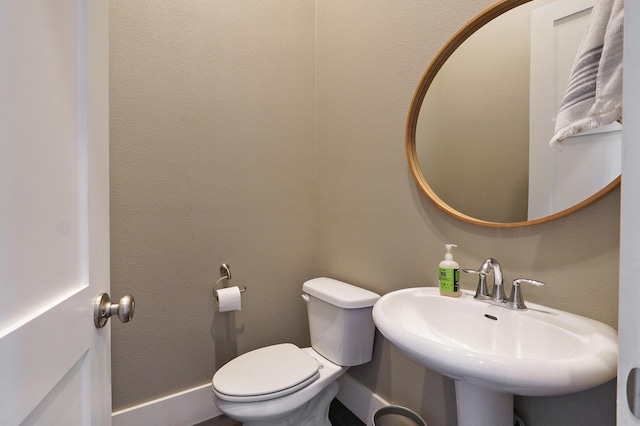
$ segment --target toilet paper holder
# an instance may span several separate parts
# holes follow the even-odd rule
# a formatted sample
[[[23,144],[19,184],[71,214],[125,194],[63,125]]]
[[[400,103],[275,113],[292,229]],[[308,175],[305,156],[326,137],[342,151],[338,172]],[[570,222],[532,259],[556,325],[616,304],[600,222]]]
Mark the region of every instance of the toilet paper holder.
[[[218,289],[218,284],[224,280],[230,280],[231,278],[230,266],[228,264],[224,263],[220,266],[220,271],[221,277],[215,282],[213,290],[213,294],[217,301],[218,297],[217,291]],[[240,289],[240,293],[244,293],[247,289],[246,286]]]

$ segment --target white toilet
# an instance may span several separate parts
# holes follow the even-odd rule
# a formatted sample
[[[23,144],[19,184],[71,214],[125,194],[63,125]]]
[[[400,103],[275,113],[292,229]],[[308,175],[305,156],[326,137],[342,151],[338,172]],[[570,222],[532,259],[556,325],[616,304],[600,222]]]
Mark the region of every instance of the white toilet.
[[[380,296],[367,290],[329,278],[316,278],[303,283],[303,298],[307,303],[311,343],[312,347],[301,349],[289,342],[262,348],[243,354],[226,364],[215,373],[212,382],[216,405],[227,416],[241,422],[246,426],[331,426],[328,417],[329,405],[338,392],[338,379],[350,366],[363,364],[371,360],[375,327],[372,317],[372,307]]]

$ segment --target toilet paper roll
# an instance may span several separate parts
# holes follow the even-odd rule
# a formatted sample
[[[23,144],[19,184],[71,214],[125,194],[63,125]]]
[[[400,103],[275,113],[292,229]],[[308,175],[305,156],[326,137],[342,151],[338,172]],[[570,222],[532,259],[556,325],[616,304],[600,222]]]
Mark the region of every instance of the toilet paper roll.
[[[237,310],[241,310],[241,295],[239,287],[235,286],[232,287],[224,288],[217,290],[219,312],[224,312]]]

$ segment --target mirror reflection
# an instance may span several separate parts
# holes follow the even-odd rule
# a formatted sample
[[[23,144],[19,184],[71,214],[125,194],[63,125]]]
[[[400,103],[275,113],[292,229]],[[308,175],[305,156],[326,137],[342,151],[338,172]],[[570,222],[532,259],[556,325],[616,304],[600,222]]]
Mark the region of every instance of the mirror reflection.
[[[446,211],[452,210],[464,219],[481,223],[526,225],[562,215],[576,206],[586,205],[614,187],[620,179],[620,126],[616,124],[566,141],[562,152],[551,148],[548,143],[553,135],[555,116],[568,83],[571,67],[586,28],[594,0],[534,0],[514,8],[476,29],[470,24],[473,34],[451,53],[446,46],[439,56],[448,56],[440,69],[432,76],[428,70],[421,84],[428,87],[415,122],[415,151],[426,194]],[[409,129],[408,144],[412,143]],[[502,2],[517,4],[523,1]]]

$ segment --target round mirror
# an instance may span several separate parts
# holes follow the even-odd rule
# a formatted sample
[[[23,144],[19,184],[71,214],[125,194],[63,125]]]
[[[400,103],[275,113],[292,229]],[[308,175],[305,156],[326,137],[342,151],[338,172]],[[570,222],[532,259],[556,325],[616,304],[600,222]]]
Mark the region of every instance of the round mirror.
[[[419,187],[442,210],[464,221],[486,226],[509,227],[532,225],[565,216],[597,200],[619,184],[621,161],[621,127],[617,124],[564,141],[562,150],[551,148],[548,143],[554,133],[554,119],[568,83],[571,67],[586,28],[594,0],[505,0],[484,11],[454,35],[433,60],[422,77],[411,104],[406,128],[406,148],[410,167]]]

